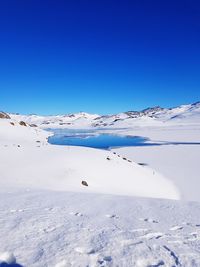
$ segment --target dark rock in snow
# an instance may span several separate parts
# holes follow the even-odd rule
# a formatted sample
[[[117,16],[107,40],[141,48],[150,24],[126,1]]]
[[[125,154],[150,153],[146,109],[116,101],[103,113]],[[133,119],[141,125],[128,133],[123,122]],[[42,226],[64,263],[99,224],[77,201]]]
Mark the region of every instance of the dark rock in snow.
[[[88,183],[85,181],[80,182],[83,184],[81,185],[88,186]]]
[[[22,126],[27,126],[27,125],[24,121],[20,121],[19,124]]]
[[[6,113],[1,111],[0,114],[0,118],[5,119],[11,119],[9,115]]]

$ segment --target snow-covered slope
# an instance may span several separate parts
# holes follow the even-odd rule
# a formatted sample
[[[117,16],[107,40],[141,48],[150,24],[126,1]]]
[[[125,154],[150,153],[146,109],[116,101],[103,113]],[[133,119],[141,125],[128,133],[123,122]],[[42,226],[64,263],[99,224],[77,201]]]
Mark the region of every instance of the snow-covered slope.
[[[156,118],[157,118],[160,120],[166,121],[170,120],[176,122],[183,122],[192,123],[196,122],[200,123],[200,102],[198,102],[188,105],[183,105],[175,108],[163,110],[162,112],[159,112],[155,114]]]
[[[91,126],[91,122],[96,118],[100,116],[95,114],[90,114],[82,112],[79,113],[63,115],[47,116],[30,115],[10,114],[11,118],[15,120],[21,120],[27,122],[25,123],[34,124],[42,128],[58,128],[77,127],[75,126],[84,127],[82,128]]]
[[[144,163],[144,165],[149,166],[163,174],[166,177],[175,182],[181,193],[181,199],[187,200],[200,201],[199,186],[200,188],[200,167],[199,163],[200,151],[200,142],[199,145],[186,144],[180,145],[172,145],[174,144],[156,146],[130,147],[123,147],[115,149],[116,152],[123,156],[138,162]]]
[[[76,114],[72,114],[52,116],[23,115],[9,114],[13,119],[22,120],[30,124],[35,124],[43,128],[73,128],[106,127],[113,127],[117,128],[121,127],[146,126],[163,126],[163,124],[200,124],[200,101],[192,104],[179,106],[174,108],[164,109],[158,106],[152,108],[148,108],[141,111],[130,111],[122,113],[112,115],[108,115],[100,116],[96,114],[90,114],[82,112]]]
[[[46,138],[48,133],[36,127],[22,126],[16,121],[12,124],[13,120],[0,120],[0,144],[1,148],[0,157],[1,166],[0,171],[0,186],[31,187],[67,191],[74,191],[93,192],[151,197],[179,199],[179,193],[175,186],[161,175],[150,168],[143,168],[136,163],[127,161],[109,151],[80,147],[65,147],[48,145]],[[85,187],[80,183],[85,179],[90,186]]]
[[[21,122],[13,119],[0,119],[0,144],[2,145],[6,145],[10,144],[15,145],[20,144],[27,145],[34,144],[39,140],[46,143],[49,135],[50,134],[46,132],[37,127],[31,127],[27,124],[26,126],[18,124]]]
[[[48,133],[32,124],[42,125],[43,119],[11,114],[10,117],[0,119],[0,262],[0,266],[27,267],[117,267],[153,267],[157,266],[172,267],[200,267],[200,204],[196,202],[185,202],[174,200],[158,199],[162,198],[180,199],[179,191],[173,183],[153,169],[146,166],[142,166],[134,162],[138,157],[131,153],[132,160],[123,159],[120,152],[119,156],[111,151],[106,151],[89,148],[54,146],[47,143]],[[164,140],[169,134],[172,139],[178,136],[174,129],[182,131],[182,127],[168,128],[156,127],[156,131],[150,127],[150,135],[154,138],[160,138]],[[124,118],[124,122],[134,120],[149,123],[153,120],[156,124],[158,119],[145,116],[135,118]],[[190,128],[198,138],[199,128]],[[98,120],[94,119],[85,119],[88,125]],[[131,126],[129,132],[134,134],[135,128]],[[149,133],[149,128],[144,126],[145,131],[145,135]],[[49,125],[57,125],[61,122],[53,122]],[[81,118],[77,117],[78,122],[83,124]],[[88,186],[82,185],[82,181],[86,181]],[[121,116],[127,116],[124,112]],[[24,124],[24,120],[29,124]]]
[[[179,107],[167,109],[164,109],[158,106],[152,108],[148,108],[141,111],[131,111],[115,115],[107,116],[100,117],[95,119],[95,121],[92,125],[96,127],[109,126],[114,127],[149,126],[163,126],[163,124],[182,124],[189,123],[196,124],[194,123],[200,124],[200,102],[195,102],[197,103],[187,105],[183,105]]]
[[[145,199],[97,194],[88,194],[64,192],[36,191],[32,189],[28,191],[11,191],[0,194],[0,250],[5,253],[0,254],[0,258],[13,259],[12,252],[16,258],[19,265],[15,267],[109,267],[161,267],[200,267],[200,204],[192,202],[187,203],[177,201]]]

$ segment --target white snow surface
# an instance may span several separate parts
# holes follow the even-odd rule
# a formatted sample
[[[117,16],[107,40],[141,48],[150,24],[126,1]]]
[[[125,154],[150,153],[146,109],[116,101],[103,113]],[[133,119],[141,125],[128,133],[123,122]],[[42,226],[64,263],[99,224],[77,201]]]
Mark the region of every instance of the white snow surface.
[[[199,192],[200,184],[200,166],[199,162],[200,154],[200,145],[183,145],[166,145],[156,146],[134,147],[112,149],[121,155],[138,163],[145,164],[144,168],[150,167],[156,170],[161,173],[166,177],[174,182],[178,188],[182,199],[187,200],[200,201],[200,196]]]
[[[113,194],[164,198],[179,199],[179,192],[172,182],[150,168],[145,169],[136,163],[126,161],[109,151],[95,149],[82,147],[66,147],[49,145],[45,139],[46,132],[39,129],[27,126],[11,125],[9,120],[0,120],[1,127],[0,140],[1,151],[0,156],[1,167],[0,172],[1,179],[0,184],[1,188],[10,187],[26,187],[64,191],[93,192]],[[81,185],[81,181],[85,181],[90,185],[86,187]],[[109,155],[110,160],[106,160]],[[13,140],[10,138],[13,134]]]
[[[125,196],[116,196],[100,194],[91,194],[47,191],[23,190],[15,192],[11,190],[0,195],[0,233],[1,237],[0,246],[1,251],[12,251],[17,259],[17,263],[21,266],[31,266],[42,267],[50,266],[57,267],[65,266],[82,267],[91,266],[95,267],[110,266],[131,267],[168,266],[182,266],[187,267],[200,266],[200,219],[199,215],[200,203],[164,200],[145,199]]]
[[[53,120],[47,118],[35,116],[10,115],[12,119],[0,119],[0,266],[27,267],[31,266],[42,267],[101,267],[105,266],[122,267],[155,267],[164,266],[200,267],[200,204],[198,195],[199,181],[198,177],[199,171],[198,163],[199,153],[199,103],[170,110],[163,110],[157,109],[145,111],[136,118],[132,118],[125,113],[102,118],[84,113],[69,117],[54,116]],[[57,146],[48,144],[47,139],[50,133],[40,129],[55,126],[63,127],[62,122],[67,123],[70,117],[74,123],[68,127],[80,128],[89,127],[100,120],[107,124],[113,124],[113,117],[121,118],[112,125],[105,131],[125,135],[135,135],[148,137],[150,142],[163,144],[159,146],[116,148],[110,151],[79,147],[71,147]],[[40,127],[22,126],[18,124],[22,120],[30,124],[36,124]],[[197,144],[184,144],[174,145],[175,142],[192,142]],[[49,122],[48,127],[43,125],[44,119]],[[81,181],[86,181],[89,186],[82,186]],[[123,160],[124,155],[131,161]],[[107,160],[108,155],[111,160]]]

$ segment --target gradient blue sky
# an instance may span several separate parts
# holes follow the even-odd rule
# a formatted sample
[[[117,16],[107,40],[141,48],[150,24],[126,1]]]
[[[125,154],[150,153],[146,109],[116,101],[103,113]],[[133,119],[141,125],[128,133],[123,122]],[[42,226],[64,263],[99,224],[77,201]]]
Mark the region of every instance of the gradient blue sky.
[[[83,111],[102,114],[141,109],[149,106],[160,105],[166,107],[193,102],[200,100],[200,1],[154,0],[120,0],[89,0],[54,0],[13,0],[0,2],[0,109],[11,112],[53,114]]]

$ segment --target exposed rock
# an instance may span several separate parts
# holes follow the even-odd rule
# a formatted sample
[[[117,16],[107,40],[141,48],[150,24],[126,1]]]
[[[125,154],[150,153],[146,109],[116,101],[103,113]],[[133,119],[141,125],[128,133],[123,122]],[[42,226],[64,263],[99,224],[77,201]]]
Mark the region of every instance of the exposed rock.
[[[120,121],[123,120],[118,118],[113,121],[114,122]]]
[[[142,166],[147,166],[149,164],[145,163],[137,163]]]
[[[37,125],[35,124],[30,124],[30,127],[37,127]]]
[[[24,121],[20,121],[19,124],[22,126],[27,126],[27,125]]]
[[[73,114],[68,114],[70,115],[65,115],[68,116],[70,118],[74,118],[76,116]]]
[[[148,108],[147,108],[141,111],[141,113],[143,113],[145,115],[151,114],[155,114],[157,112],[164,111],[162,110],[164,109],[159,106],[154,106],[156,107]]]
[[[14,126],[15,124],[12,122],[9,123]]]
[[[7,113],[0,111],[0,118],[5,119],[11,119],[9,115]]]
[[[200,101],[198,101],[192,104],[190,105],[193,106],[200,106]]]
[[[60,122],[62,123],[59,123],[59,125],[71,125],[71,123],[64,122]]]
[[[88,186],[88,183],[85,181],[80,182],[83,184],[81,185]]]

